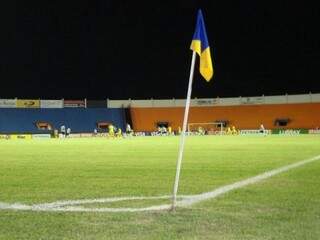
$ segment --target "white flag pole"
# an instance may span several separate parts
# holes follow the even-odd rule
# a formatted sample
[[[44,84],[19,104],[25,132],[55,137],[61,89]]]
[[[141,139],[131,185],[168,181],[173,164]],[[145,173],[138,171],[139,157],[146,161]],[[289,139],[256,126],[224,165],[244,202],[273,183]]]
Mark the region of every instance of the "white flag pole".
[[[194,71],[195,61],[196,57],[196,53],[197,52],[193,51],[192,60],[191,64],[189,80],[187,96],[185,110],[184,115],[183,126],[180,140],[179,151],[178,160],[177,158],[176,172],[174,186],[173,191],[172,206],[172,210],[175,210],[176,206],[179,181],[181,166],[182,159],[183,155],[185,140],[187,124],[191,98],[192,86]]]

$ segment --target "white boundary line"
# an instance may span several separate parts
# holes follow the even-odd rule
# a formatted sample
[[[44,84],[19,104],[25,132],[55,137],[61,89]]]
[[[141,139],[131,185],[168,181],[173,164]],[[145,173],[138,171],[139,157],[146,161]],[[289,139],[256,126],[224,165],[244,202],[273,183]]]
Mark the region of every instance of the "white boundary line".
[[[96,199],[73,200],[61,201],[40,204],[28,205],[17,203],[9,204],[11,203],[0,202],[0,210],[40,211],[53,212],[135,212],[154,211],[167,210],[171,209],[171,204],[166,204],[140,208],[87,208],[80,205],[99,203],[108,203],[122,201],[142,200],[163,199],[169,199],[173,196],[164,195],[166,196],[138,197],[119,197]],[[206,200],[215,198],[221,195],[236,189],[244,187],[248,185],[254,184],[271,177],[298,167],[320,160],[320,155],[295,163],[269,171],[263,173],[259,175],[218,188],[212,191],[196,195],[182,196],[178,196],[177,206],[182,207],[187,207]]]

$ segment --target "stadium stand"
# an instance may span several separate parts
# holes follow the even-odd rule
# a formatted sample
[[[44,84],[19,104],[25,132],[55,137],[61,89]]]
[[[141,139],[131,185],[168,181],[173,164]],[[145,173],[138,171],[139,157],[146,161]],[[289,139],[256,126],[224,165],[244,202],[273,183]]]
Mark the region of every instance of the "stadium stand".
[[[233,125],[240,129],[257,129],[262,122],[267,129],[275,129],[280,127],[293,129],[296,128],[301,128],[312,129],[320,126],[320,103],[304,103],[302,104],[288,104],[266,105],[234,106],[200,107],[193,107],[190,109],[189,122],[214,122],[220,119],[224,119],[227,120],[229,125]],[[131,109],[134,131],[154,131],[158,121],[168,122],[175,129],[182,125],[184,109],[181,107],[176,107],[172,108],[169,107],[165,108],[133,108]],[[280,119],[290,120],[286,126],[280,126],[275,123]]]
[[[117,100],[93,101],[81,100],[46,100],[0,99],[0,133],[7,134],[15,133],[20,134],[26,133],[39,134],[58,129],[63,125],[72,129],[72,133],[91,133],[100,126],[100,131],[107,131],[108,125],[110,123],[125,130],[125,126],[128,122],[136,132],[152,132],[156,130],[160,123],[164,123],[175,131],[181,128],[183,119],[185,100],[181,99]],[[192,99],[188,123],[206,124],[211,123],[223,123],[225,127],[235,127],[240,130],[258,129],[262,123],[266,129],[320,129],[320,94],[313,94],[309,94],[227,98]]]
[[[320,94],[310,94],[268,96],[223,98],[199,99],[192,99],[188,123],[206,123],[223,122],[231,126],[235,126],[239,129],[258,129],[261,123],[268,129],[318,129],[320,126]],[[128,100],[114,100],[108,101],[108,108],[125,107],[130,109],[131,113],[132,125],[135,131],[155,131],[158,122],[167,122],[175,130],[182,126],[183,117],[185,102],[183,99],[135,100],[130,99]]]
[[[59,129],[61,125],[64,125],[71,128],[73,133],[80,132],[84,133],[87,132],[92,132],[96,128],[98,122],[108,122],[112,123],[116,126],[125,129],[125,122],[123,109],[117,108],[112,109],[102,108],[72,108],[50,109],[42,109],[40,108],[36,109],[2,108],[0,111],[0,133],[43,133],[48,130],[38,130],[37,123],[41,122],[50,124],[53,129]]]

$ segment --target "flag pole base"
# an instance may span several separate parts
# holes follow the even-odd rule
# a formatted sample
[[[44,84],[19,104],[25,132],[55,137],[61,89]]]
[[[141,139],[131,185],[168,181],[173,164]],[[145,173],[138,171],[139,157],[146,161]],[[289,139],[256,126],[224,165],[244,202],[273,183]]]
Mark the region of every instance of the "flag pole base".
[[[168,211],[172,213],[175,213],[176,211],[176,206],[171,206]]]

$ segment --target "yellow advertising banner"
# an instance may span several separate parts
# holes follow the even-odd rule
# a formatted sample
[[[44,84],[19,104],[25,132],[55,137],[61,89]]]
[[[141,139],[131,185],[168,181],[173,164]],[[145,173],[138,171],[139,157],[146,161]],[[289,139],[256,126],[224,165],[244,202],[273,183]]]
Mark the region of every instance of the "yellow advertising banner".
[[[32,135],[30,134],[12,134],[11,136],[10,134],[10,139],[16,140],[19,139],[32,139]]]
[[[36,100],[28,99],[24,100],[18,99],[17,102],[17,107],[20,108],[40,108],[40,100]]]

